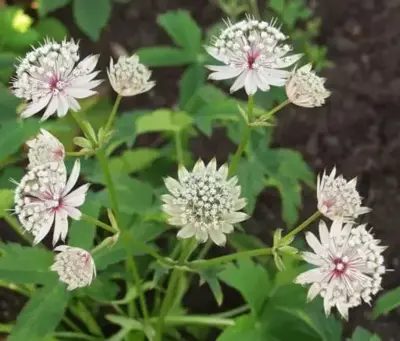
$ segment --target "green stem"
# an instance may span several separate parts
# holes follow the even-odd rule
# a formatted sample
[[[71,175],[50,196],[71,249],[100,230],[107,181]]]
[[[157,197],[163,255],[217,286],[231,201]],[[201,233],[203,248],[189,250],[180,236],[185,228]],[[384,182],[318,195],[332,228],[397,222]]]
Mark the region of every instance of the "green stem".
[[[114,234],[115,233],[117,232],[109,225],[100,221],[93,217],[86,215],[87,214],[82,214],[81,218],[91,224],[93,224],[104,229],[105,230]]]
[[[114,184],[112,180],[111,175],[109,170],[109,166],[105,153],[103,149],[99,149],[97,152],[97,157],[103,170],[103,172],[106,184],[109,194],[112,208],[118,222],[121,224],[120,214],[118,204],[116,192]]]
[[[118,95],[115,102],[108,120],[105,127],[105,131],[108,132],[110,129],[112,125],[118,109],[119,105],[121,101],[122,97],[121,95]]]
[[[181,135],[182,134],[178,131],[174,133],[174,138],[176,151],[178,162],[180,165],[184,165],[184,160],[182,142]]]
[[[281,239],[281,244],[283,245],[289,241],[292,238],[307,227],[318,218],[322,215],[321,214],[319,211],[316,211],[316,212],[304,221],[294,229],[286,235]]]
[[[234,260],[241,258],[255,257],[260,256],[269,255],[273,252],[271,248],[260,248],[262,249],[257,249],[239,252],[206,260],[200,260],[189,263],[190,267],[195,269],[199,269],[217,265]]]
[[[212,246],[213,243],[209,240],[204,244],[204,245],[200,252],[199,253],[197,257],[197,259],[198,259],[202,260],[201,259],[205,258],[205,257]]]
[[[170,309],[173,302],[175,289],[179,282],[180,278],[180,270],[175,268],[172,272],[167,288],[166,294],[162,303],[156,327],[156,332],[155,341],[162,341],[162,335],[166,316],[169,309]],[[178,260],[178,265],[183,265],[193,249],[193,240],[186,240],[182,243],[183,245],[181,254]]]
[[[213,315],[221,318],[227,318],[234,317],[241,314],[249,311],[250,310],[250,306],[249,305],[245,305],[240,307],[221,313]]]
[[[279,104],[275,107],[269,111],[265,114],[259,117],[258,121],[263,121],[268,119],[277,112],[286,106],[291,103],[289,99],[288,99],[283,102]]]
[[[21,238],[27,242],[27,243],[32,244],[32,238],[29,237],[29,235],[23,233],[19,224],[16,218],[15,218],[6,211],[4,211],[3,214],[3,216],[6,221],[14,230]]]
[[[254,106],[254,100],[253,96],[248,96],[248,100],[247,121],[244,132],[242,136],[241,141],[238,147],[234,156],[233,157],[229,166],[229,176],[231,176],[235,174],[237,170],[241,157],[246,147],[251,135],[251,128],[250,124],[252,119]]]
[[[235,324],[234,320],[219,317],[207,316],[184,315],[182,316],[165,316],[164,321],[166,325],[177,326],[182,325],[186,326],[187,325],[205,325],[210,326],[223,327],[234,326]],[[155,322],[162,317],[156,317],[149,320]]]
[[[84,134],[90,141],[91,142],[93,147],[97,145],[97,143],[92,136],[92,135],[88,130],[84,122],[84,121],[78,112],[71,111],[74,118],[81,130]]]

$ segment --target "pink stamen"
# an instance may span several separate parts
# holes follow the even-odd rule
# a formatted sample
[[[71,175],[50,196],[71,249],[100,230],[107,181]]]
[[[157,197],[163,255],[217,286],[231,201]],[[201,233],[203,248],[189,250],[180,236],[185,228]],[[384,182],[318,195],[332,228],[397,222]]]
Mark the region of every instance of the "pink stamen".
[[[335,264],[335,268],[333,271],[333,276],[337,277],[341,277],[346,271],[348,267],[348,264],[344,262],[341,258],[335,258],[333,261],[334,266]]]
[[[260,54],[260,52],[253,52],[253,51],[248,53],[247,58],[248,67],[251,69],[255,68],[254,67],[254,64],[259,56]]]

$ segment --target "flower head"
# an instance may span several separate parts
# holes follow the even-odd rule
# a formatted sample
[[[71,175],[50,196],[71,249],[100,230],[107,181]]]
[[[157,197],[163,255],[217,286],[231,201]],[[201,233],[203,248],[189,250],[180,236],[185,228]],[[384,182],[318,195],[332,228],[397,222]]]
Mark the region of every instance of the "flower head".
[[[208,78],[216,80],[228,79],[237,77],[230,90],[232,93],[243,87],[244,87],[248,95],[253,95],[259,89],[262,91],[268,91],[271,85],[276,86],[284,86],[290,72],[280,69],[288,67],[300,59],[301,54],[287,56],[287,53],[293,49],[290,46],[282,43],[287,37],[275,26],[275,22],[258,21],[248,17],[247,19],[233,25],[228,23],[226,29],[222,31],[220,35],[214,39],[213,46],[206,46],[207,52],[216,59],[224,63],[226,65],[218,66],[206,66],[213,71]]]
[[[355,178],[350,181],[345,180],[342,175],[336,177],[336,168],[333,168],[330,174],[326,175],[325,170],[322,176],[318,176],[317,187],[318,210],[327,217],[332,220],[339,218],[341,218],[347,221],[352,221],[360,215],[365,214],[371,210],[367,207],[361,206],[362,202],[362,199],[356,188],[357,180]]]
[[[226,243],[226,234],[233,232],[233,224],[238,223],[248,218],[247,214],[238,211],[245,207],[247,200],[240,197],[240,186],[237,185],[238,179],[234,177],[228,180],[228,168],[225,164],[218,169],[214,158],[206,167],[200,159],[196,164],[191,172],[187,171],[182,165],[178,172],[179,181],[169,177],[165,181],[166,186],[170,193],[161,197],[164,202],[163,209],[170,217],[168,222],[173,225],[182,227],[178,234],[178,238],[190,238],[194,236],[199,242],[205,242],[210,237],[215,244],[221,246]]]
[[[34,235],[34,244],[39,243],[49,232],[54,224],[53,245],[60,239],[65,241],[68,231],[68,216],[78,221],[81,217],[81,213],[77,208],[84,203],[89,184],[85,184],[71,192],[78,179],[80,170],[80,162],[76,161],[72,171],[68,180],[65,165],[59,162],[52,162],[37,166],[29,171],[22,179],[18,185],[15,192],[15,211],[23,227]]]
[[[330,96],[330,92],[324,88],[325,79],[317,76],[312,70],[311,64],[307,64],[293,72],[286,84],[286,93],[289,99],[293,104],[304,107],[308,107],[308,108],[321,106],[325,103],[325,99]]]
[[[59,117],[65,116],[69,109],[76,111],[80,110],[80,105],[76,99],[85,98],[97,93],[91,90],[102,82],[99,80],[93,80],[99,72],[93,72],[98,60],[98,56],[92,55],[87,57],[78,63],[79,59],[79,45],[72,40],[59,43],[48,39],[43,45],[28,53],[20,62],[16,70],[16,75],[12,84],[14,93],[17,97],[25,99],[28,104],[26,108],[21,114],[21,118],[26,118],[31,116],[46,108],[41,120],[45,120],[56,112]]]
[[[61,281],[68,285],[67,290],[73,290],[82,287],[89,286],[96,276],[96,271],[95,264],[90,253],[84,249],[63,245],[55,248],[54,250],[60,252],[55,257],[55,261],[50,270],[57,272]]]
[[[148,68],[139,62],[139,58],[136,54],[130,57],[121,56],[115,65],[111,58],[109,68],[107,71],[110,82],[114,90],[121,96],[132,96],[149,91],[149,90],[155,86],[155,82],[150,80],[151,72]]]
[[[26,143],[29,148],[28,154],[29,162],[28,169],[31,169],[37,166],[42,165],[49,162],[63,162],[65,156],[65,152],[64,147],[59,140],[47,131],[41,128],[41,132],[34,138]]]
[[[344,224],[341,220],[335,220],[329,230],[322,220],[319,225],[320,240],[310,232],[305,233],[307,242],[314,252],[303,252],[303,258],[307,262],[317,267],[303,273],[296,278],[296,284],[312,284],[308,292],[308,299],[312,301],[318,294],[323,297],[325,313],[329,314],[332,307],[336,306],[341,315],[347,319],[348,315],[348,309],[360,305],[363,301],[370,303],[372,295],[376,295],[381,288],[382,276],[386,271],[382,254],[386,247],[379,245],[380,241],[374,238],[372,234],[366,230],[365,225],[353,226],[351,222]]]

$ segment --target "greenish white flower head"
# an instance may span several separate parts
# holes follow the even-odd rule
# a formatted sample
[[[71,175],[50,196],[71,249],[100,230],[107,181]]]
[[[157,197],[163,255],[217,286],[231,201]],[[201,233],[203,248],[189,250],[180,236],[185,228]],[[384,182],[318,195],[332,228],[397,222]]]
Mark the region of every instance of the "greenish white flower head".
[[[319,239],[310,232],[306,232],[306,239],[313,252],[304,252],[302,255],[305,261],[315,266],[315,268],[299,275],[295,281],[302,285],[311,284],[308,294],[308,299],[312,300],[318,295],[323,296],[325,313],[328,315],[333,307],[337,308],[340,314],[346,319],[348,318],[348,310],[359,305],[363,302],[370,303],[373,295],[375,295],[381,290],[382,276],[386,271],[382,254],[386,247],[380,245],[380,240],[375,239],[371,232],[366,229],[366,225],[355,226],[351,223],[344,223],[340,220],[334,220],[330,230],[322,220],[319,225]]]
[[[356,188],[357,180],[355,178],[350,181],[345,180],[342,175],[336,176],[336,169],[335,167],[328,176],[324,170],[324,174],[318,176],[317,185],[318,210],[324,215],[330,219],[333,220],[340,218],[346,221],[351,221],[358,217],[358,216],[369,212],[370,208],[362,206],[362,199]]]
[[[110,83],[115,91],[122,96],[132,96],[146,92],[155,86],[155,81],[150,81],[151,72],[147,67],[139,62],[139,57],[136,55],[132,55],[131,57],[123,56],[120,57],[115,65],[112,59],[110,59],[110,65],[107,71]]]
[[[259,88],[262,91],[268,91],[271,86],[284,86],[288,77],[290,76],[290,72],[281,69],[289,67],[301,58],[301,54],[287,55],[292,49],[292,47],[283,43],[287,38],[276,25],[276,21],[268,22],[256,20],[248,16],[246,20],[241,21],[235,24],[227,23],[227,28],[221,31],[220,35],[214,38],[211,46],[206,46],[207,52],[216,59],[226,65],[208,65],[207,68],[213,71],[208,78],[218,80],[237,78],[229,91],[234,92],[244,87],[247,95],[254,95]]]
[[[27,101],[27,107],[21,114],[21,118],[26,118],[36,114],[46,107],[41,120],[45,120],[56,112],[59,118],[65,116],[70,108],[75,112],[80,110],[80,105],[76,99],[86,98],[96,93],[93,89],[101,83],[101,80],[93,80],[100,72],[94,70],[98,60],[98,56],[91,55],[79,62],[80,58],[79,51],[79,45],[72,40],[59,43],[52,40],[46,40],[42,46],[35,48],[20,60],[12,85],[14,95]]]
[[[178,173],[178,181],[169,177],[164,181],[170,194],[163,195],[162,198],[165,204],[161,207],[169,216],[168,222],[172,225],[181,227],[177,237],[184,239],[194,237],[200,242],[205,242],[210,238],[216,245],[223,246],[226,242],[226,234],[232,233],[234,229],[233,225],[248,219],[248,215],[242,212],[237,212],[246,206],[247,200],[240,197],[241,188],[237,185],[238,181],[236,176],[228,180],[228,169],[227,165],[222,165],[218,170],[215,158],[206,166],[200,159],[195,165],[191,173],[183,166],[180,167]]]
[[[15,191],[15,212],[24,229],[34,235],[34,244],[40,243],[50,231],[54,225],[53,240],[53,246],[60,240],[65,241],[68,231],[68,216],[78,221],[81,217],[81,213],[78,207],[84,203],[89,186],[88,184],[83,185],[72,191],[78,179],[80,171],[80,163],[78,159],[75,163],[69,178],[67,182],[67,172],[63,162],[52,162],[37,166],[31,169],[20,181]]]
[[[60,141],[47,131],[45,129],[41,129],[40,133],[33,139],[26,143],[29,148],[28,155],[29,162],[28,169],[31,169],[37,166],[42,165],[49,162],[63,162],[65,155],[65,150],[63,145]]]
[[[330,96],[330,92],[324,87],[325,79],[318,76],[312,71],[312,64],[307,64],[293,72],[286,84],[286,93],[290,102],[296,105],[309,108],[322,106],[325,102],[325,99]]]
[[[67,284],[67,290],[73,290],[77,288],[88,286],[90,285],[96,276],[96,270],[94,261],[90,253],[84,249],[63,245],[55,248],[54,250],[59,252],[55,257],[55,261],[50,270],[57,272],[59,276],[60,281]]]

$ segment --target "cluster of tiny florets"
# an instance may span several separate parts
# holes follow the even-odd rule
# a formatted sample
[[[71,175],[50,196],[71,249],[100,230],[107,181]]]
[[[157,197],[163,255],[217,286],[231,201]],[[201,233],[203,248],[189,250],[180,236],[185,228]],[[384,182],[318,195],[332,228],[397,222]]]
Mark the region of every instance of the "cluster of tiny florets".
[[[343,223],[337,220],[332,223],[330,231],[322,220],[320,223],[319,232],[320,241],[310,231],[306,235],[307,242],[315,253],[303,252],[303,259],[317,267],[304,273],[297,277],[296,282],[300,284],[312,284],[307,297],[311,300],[319,294],[323,297],[325,311],[328,315],[332,307],[336,307],[342,316],[347,319],[348,315],[348,309],[359,305],[363,302],[371,303],[372,295],[376,295],[381,288],[382,276],[386,271],[382,254],[386,247],[379,245],[380,241],[374,238],[370,231],[366,231],[366,225],[353,226],[353,223]]]
[[[115,65],[112,59],[110,61],[110,66],[108,70],[108,74],[110,82],[115,91],[122,96],[133,96],[147,91],[154,87],[155,82],[150,80],[151,72],[147,67],[139,62],[139,58],[136,54],[130,57],[121,56]]]
[[[276,26],[274,22],[270,23],[253,19],[249,17],[247,19],[232,25],[228,23],[227,28],[221,32],[219,36],[214,38],[212,45],[206,47],[208,53],[226,65],[212,65],[206,66],[213,71],[208,78],[216,80],[233,78],[237,77],[231,88],[231,93],[243,87],[244,87],[248,95],[253,95],[259,89],[262,91],[268,91],[271,86],[283,86],[290,74],[289,72],[281,69],[289,66],[296,62],[301,56],[300,54],[288,56],[286,54],[293,49],[290,45],[281,43],[287,38]]]
[[[324,87],[325,79],[318,76],[312,70],[311,64],[307,64],[293,72],[286,84],[286,91],[288,98],[293,104],[304,107],[316,107],[321,106],[325,103],[325,99],[330,96],[330,92]]]
[[[17,97],[25,99],[28,103],[27,108],[21,113],[21,117],[25,118],[33,115],[47,107],[42,119],[46,119],[57,111],[58,116],[64,116],[70,108],[75,111],[81,109],[75,98],[84,98],[96,93],[90,89],[97,86],[102,81],[92,80],[99,72],[92,72],[97,63],[98,56],[89,56],[76,65],[80,58],[79,53],[79,45],[72,40],[59,43],[48,39],[42,46],[34,49],[25,56],[20,62],[16,70],[16,75],[12,84],[14,93]]]
[[[318,177],[317,188],[318,210],[324,215],[332,220],[338,218],[346,220],[353,220],[359,216],[370,211],[370,209],[362,206],[362,199],[356,188],[357,181],[354,179],[350,181],[345,180],[342,175],[336,176],[336,169],[334,168],[328,176],[324,171],[323,175]]]
[[[215,159],[206,166],[200,160],[195,166],[192,172],[188,172],[184,167],[180,168],[178,173],[179,181],[168,177],[165,182],[168,189],[171,194],[165,195],[162,198],[165,203],[163,210],[170,215],[169,224],[182,227],[177,236],[181,238],[189,238],[194,236],[199,242],[205,242],[209,237],[218,245],[224,245],[226,241],[225,234],[233,232],[233,224],[240,222],[248,218],[246,214],[238,211],[246,205],[246,200],[240,198],[240,186],[237,186],[238,178],[234,177],[228,180],[228,169],[226,165],[221,166],[217,171]]]
[[[60,280],[68,285],[66,289],[72,290],[90,285],[96,275],[96,271],[94,262],[90,253],[80,248],[65,246],[60,246],[54,249],[60,252],[55,257],[55,261],[50,270],[57,272]]]

